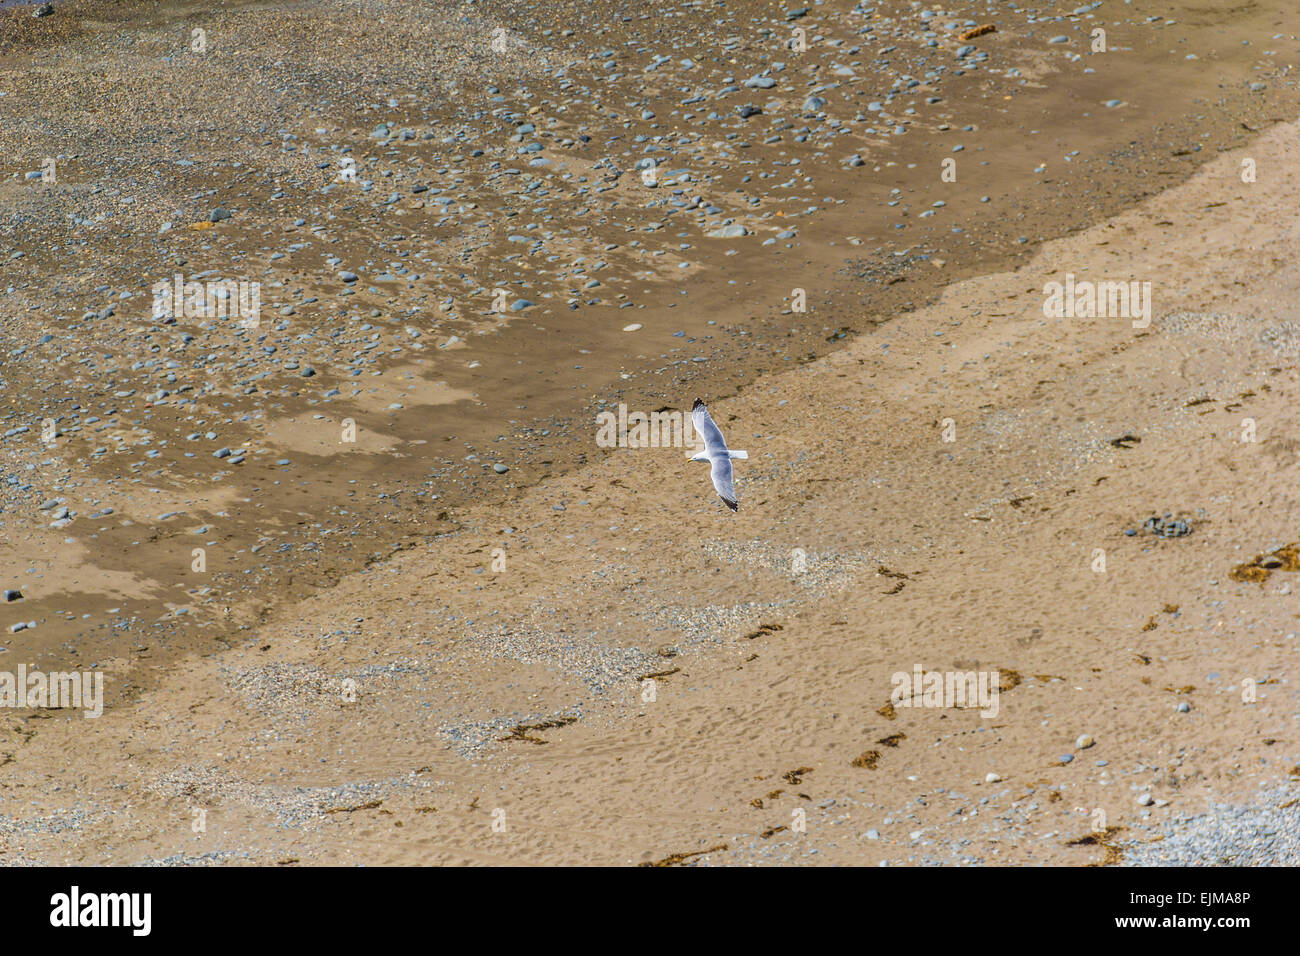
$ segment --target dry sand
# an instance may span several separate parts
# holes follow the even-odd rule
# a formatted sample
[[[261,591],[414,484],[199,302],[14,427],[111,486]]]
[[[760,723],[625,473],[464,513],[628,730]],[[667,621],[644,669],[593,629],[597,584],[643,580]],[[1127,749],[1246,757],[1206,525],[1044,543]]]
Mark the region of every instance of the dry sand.
[[[673,408],[701,393],[732,445],[751,454],[736,466],[741,511],[730,515],[680,449],[598,449],[594,411],[554,398],[570,419],[560,443],[529,435],[538,458],[577,448],[565,468],[530,474],[503,494],[481,495],[468,483],[439,535],[407,528],[389,497],[353,504],[356,525],[393,525],[383,552],[350,565],[335,557],[265,571],[277,600],[213,602],[200,639],[166,641],[141,624],[116,643],[60,632],[28,660],[98,662],[109,676],[109,705],[97,720],[55,710],[0,712],[0,860],[8,863],[433,864],[899,864],[1296,863],[1299,745],[1289,665],[1298,646],[1293,553],[1294,529],[1299,325],[1294,299],[1300,188],[1292,176],[1300,123],[1251,120],[1259,135],[1205,163],[1192,177],[1079,231],[1028,249],[1011,267],[942,283],[933,300],[875,325],[810,299],[809,327],[860,331],[816,359],[746,364],[738,391],[727,373],[699,373]],[[1152,320],[1044,317],[1044,285],[1074,279],[1151,282]],[[893,675],[915,670],[993,673],[1000,689],[996,716],[972,708],[890,706]],[[106,606],[151,579],[165,594],[176,573],[125,538],[116,570],[89,542],[55,560],[120,576],[74,608]],[[366,475],[404,467],[390,449],[421,458],[408,422],[382,429],[373,418]],[[287,402],[258,426],[270,447],[313,453],[297,422],[328,413]],[[325,454],[295,504],[276,491],[267,506],[328,526]],[[439,375],[410,384],[423,408],[444,409],[464,383]],[[253,495],[231,479],[207,483],[210,513],[238,513]],[[374,401],[396,402],[408,356],[397,359]],[[1164,515],[1187,522],[1190,534],[1161,538],[1143,524]],[[197,509],[181,480],[154,512]],[[807,276],[842,258],[842,247],[806,260]],[[778,342],[773,325],[754,325],[758,342]],[[18,664],[20,631],[0,662]],[[1243,159],[1253,160],[1257,181],[1242,182]],[[270,543],[270,526],[245,519]]]

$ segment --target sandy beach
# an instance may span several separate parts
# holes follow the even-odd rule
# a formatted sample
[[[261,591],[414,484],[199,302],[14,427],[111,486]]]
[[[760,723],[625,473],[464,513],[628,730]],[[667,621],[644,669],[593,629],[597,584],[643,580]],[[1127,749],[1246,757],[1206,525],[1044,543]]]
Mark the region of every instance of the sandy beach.
[[[66,3],[37,18],[31,5],[0,10],[0,288],[0,703],[4,673],[102,673],[100,706],[0,706],[0,863],[11,865],[1294,865],[1300,861],[1300,739],[1289,669],[1299,648],[1298,393],[1296,39],[1280,1],[1233,13],[1187,4],[977,5],[692,3],[647,12],[597,3]],[[636,412],[682,422],[698,396],[736,449],[734,514],[686,447],[610,447],[600,423]],[[230,282],[226,315],[190,309],[186,289]]]

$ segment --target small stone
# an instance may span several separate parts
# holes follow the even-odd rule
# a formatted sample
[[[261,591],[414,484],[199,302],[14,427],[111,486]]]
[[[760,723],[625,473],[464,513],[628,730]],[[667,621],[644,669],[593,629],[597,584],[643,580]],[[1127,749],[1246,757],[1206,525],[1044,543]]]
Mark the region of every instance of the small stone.
[[[1094,745],[1095,742],[1092,736],[1085,734],[1078,737],[1075,743],[1076,749],[1086,749]]]
[[[498,474],[504,474],[509,471],[509,467],[501,463],[497,463],[493,465],[493,470]]]
[[[1142,793],[1137,799],[1137,803],[1142,806],[1150,806],[1154,801],[1154,799],[1150,793]]]
[[[16,601],[22,599],[23,595],[21,591],[16,589],[6,589],[3,593],[3,599],[6,603]]]
[[[986,783],[995,783],[999,782],[1003,779],[998,773],[991,772],[986,775],[985,780]]]

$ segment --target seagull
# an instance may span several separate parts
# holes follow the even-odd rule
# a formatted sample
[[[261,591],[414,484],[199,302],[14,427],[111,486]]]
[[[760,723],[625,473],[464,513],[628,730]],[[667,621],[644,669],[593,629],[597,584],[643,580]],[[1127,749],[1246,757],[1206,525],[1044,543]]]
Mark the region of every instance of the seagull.
[[[737,497],[734,489],[732,459],[748,459],[748,452],[729,450],[721,431],[711,418],[704,402],[696,397],[692,411],[692,424],[705,443],[705,450],[688,457],[692,461],[709,461],[711,465],[711,480],[718,494],[726,505],[734,512],[738,511]]]

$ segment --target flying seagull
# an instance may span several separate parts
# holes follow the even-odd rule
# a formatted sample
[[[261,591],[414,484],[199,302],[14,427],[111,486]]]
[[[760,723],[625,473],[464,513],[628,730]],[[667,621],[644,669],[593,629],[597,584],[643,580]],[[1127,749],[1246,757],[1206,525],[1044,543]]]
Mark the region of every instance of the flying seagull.
[[[694,403],[692,413],[693,426],[705,443],[705,450],[690,456],[690,461],[709,461],[711,465],[711,479],[718,494],[726,505],[734,512],[738,511],[737,497],[734,489],[732,459],[748,459],[748,452],[729,450],[721,431],[711,418],[705,404],[698,397]]]

